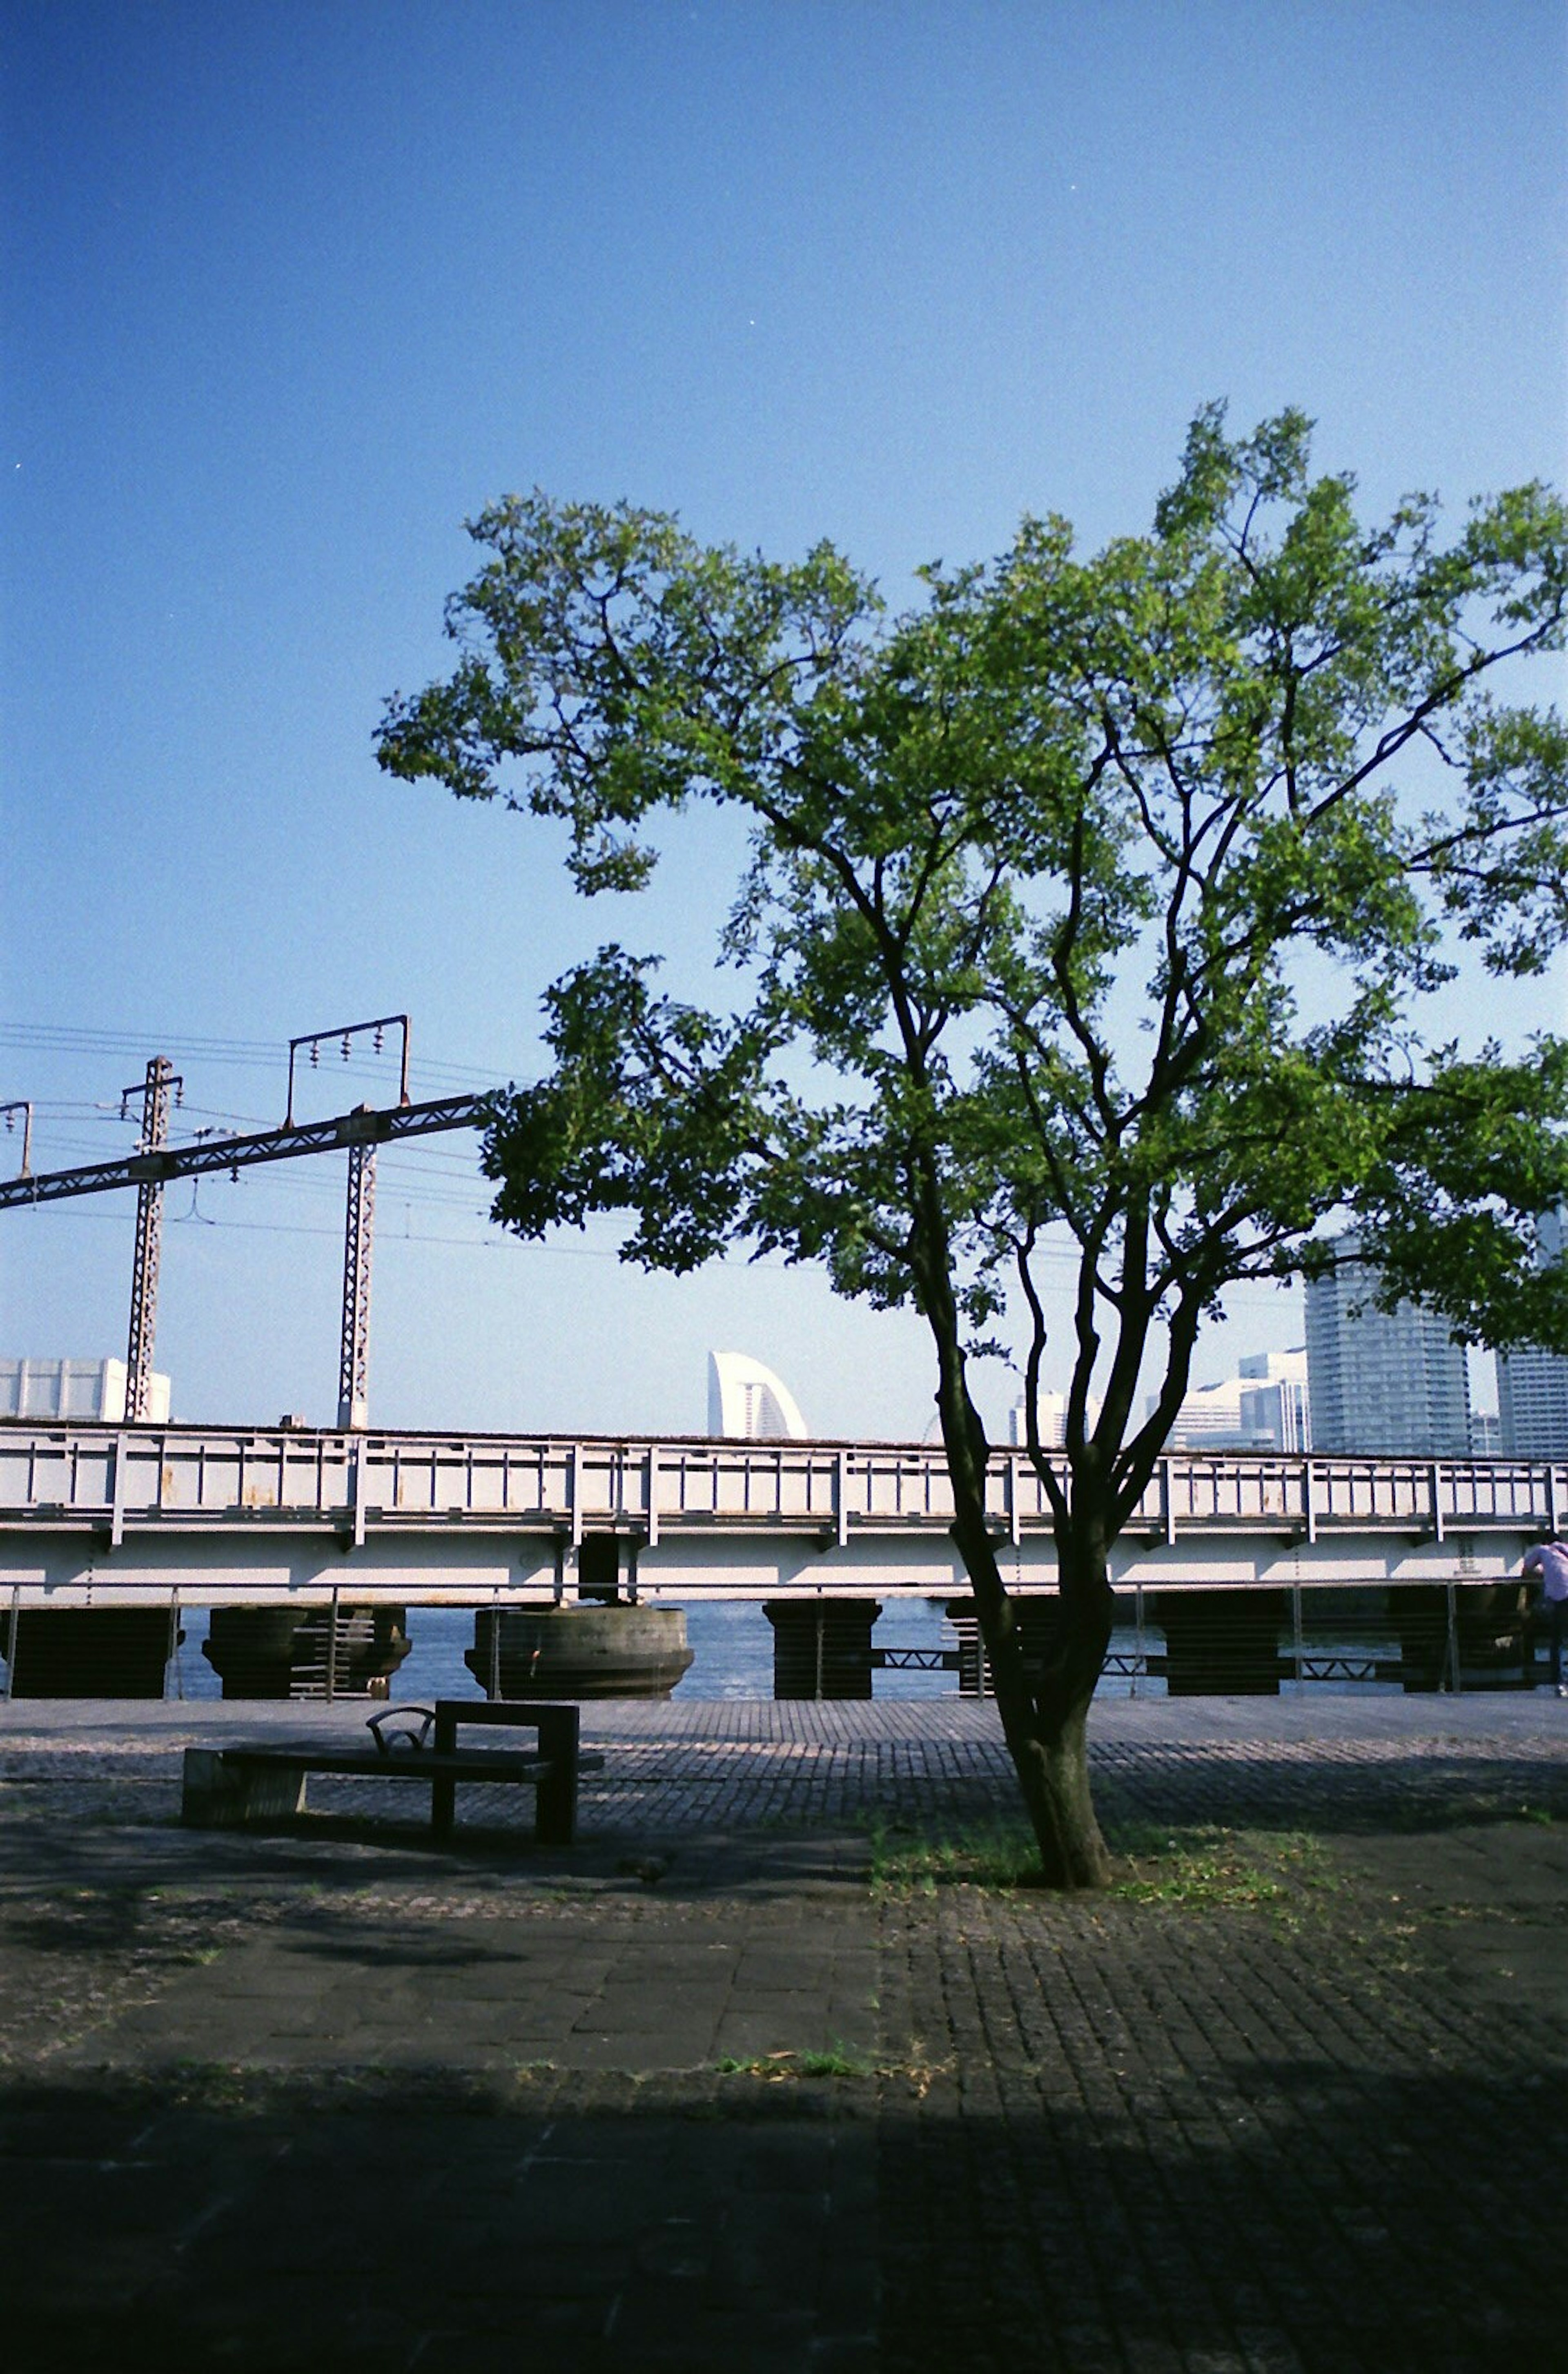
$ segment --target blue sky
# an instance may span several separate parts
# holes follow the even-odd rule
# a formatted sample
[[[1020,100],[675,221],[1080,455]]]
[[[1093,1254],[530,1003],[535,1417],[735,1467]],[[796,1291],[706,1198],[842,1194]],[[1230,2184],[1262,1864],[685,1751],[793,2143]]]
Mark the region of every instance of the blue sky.
[[[1448,499],[1564,469],[1566,19],[1556,0],[1032,6],[762,0],[420,0],[0,2],[5,347],[0,742],[8,859],[0,981],[0,1098],[35,1098],[37,1168],[121,1150],[131,1136],[107,1108],[160,1050],[185,1074],[188,1128],[281,1119],[285,1044],[298,1031],[408,1009],[417,1096],[531,1074],[539,990],[607,928],[570,899],[548,829],[383,778],[371,742],[383,699],[442,667],[441,603],[469,570],[462,519],[513,488],[667,506],[700,535],[791,554],[827,534],[902,599],[917,564],[1000,549],[1024,509],[1065,511],[1089,542],[1144,524],[1197,405],[1222,394],[1243,424],[1291,402],[1316,417],[1323,464],[1355,468],[1372,508],[1417,485]],[[383,1165],[371,1365],[371,1415],[382,1424],[701,1428],[706,1346],[747,1348],[780,1369],[820,1432],[921,1433],[931,1389],[918,1326],[836,1306],[814,1275],[731,1263],[690,1281],[645,1280],[614,1262],[611,1231],[531,1249],[489,1229],[470,1139],[449,1137]],[[333,1416],[343,1182],[326,1160],[170,1192],[158,1346],[183,1416]],[[133,1205],[122,1196],[2,1216],[0,1349],[96,1357],[124,1351]],[[700,982],[725,855],[712,841],[684,850],[636,934]],[[1298,1337],[1291,1309],[1255,1297],[1204,1355],[1211,1376],[1239,1349]],[[1562,970],[1510,1020],[1563,1020]],[[385,1084],[316,1075],[324,1111]]]

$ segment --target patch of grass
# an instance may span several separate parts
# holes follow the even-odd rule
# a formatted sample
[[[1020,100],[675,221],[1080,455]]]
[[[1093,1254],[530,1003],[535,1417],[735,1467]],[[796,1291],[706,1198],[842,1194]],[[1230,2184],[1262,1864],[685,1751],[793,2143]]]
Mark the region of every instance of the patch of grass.
[[[1119,1825],[1109,1839],[1117,1869],[1108,1894],[1124,1901],[1159,1903],[1188,1909],[1263,1909],[1291,1918],[1299,1913],[1304,1891],[1335,1889],[1339,1884],[1328,1864],[1321,1841],[1310,1834],[1240,1832],[1216,1824],[1177,1828],[1140,1823]]]
[[[720,2075],[749,2076],[766,2083],[780,2083],[800,2078],[862,2077],[875,2074],[868,2063],[839,2045],[825,2051],[784,2050],[749,2059],[723,2058],[713,2065]]]
[[[1309,1833],[1238,1830],[1219,1824],[1164,1824],[1110,1816],[1103,1826],[1114,1872],[1105,1897],[1125,1902],[1163,1904],[1189,1909],[1259,1909],[1293,1922],[1313,1893],[1335,1890],[1342,1885],[1320,1839]],[[943,1886],[967,1886],[1004,1893],[1043,1887],[1037,1845],[1022,1814],[932,1833],[914,1824],[873,1819],[869,1825],[872,1893],[892,1898],[932,1897]]]
[[[183,2108],[227,2111],[253,2112],[265,2107],[266,2078],[242,2064],[213,2063],[183,2057],[175,2063],[173,2098]]]
[[[1000,1817],[932,1838],[910,1827],[873,1819],[869,1826],[872,1892],[895,1897],[935,1894],[939,1886],[962,1885],[1007,1890],[1041,1885],[1038,1848],[1026,1819]]]

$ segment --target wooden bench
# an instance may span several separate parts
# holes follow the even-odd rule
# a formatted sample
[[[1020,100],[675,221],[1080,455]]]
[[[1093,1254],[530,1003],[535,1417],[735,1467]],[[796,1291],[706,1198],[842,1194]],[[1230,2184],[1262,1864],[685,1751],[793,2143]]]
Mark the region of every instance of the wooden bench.
[[[182,1820],[190,1827],[228,1828],[289,1818],[304,1812],[309,1775],[420,1782],[430,1788],[431,1836],[444,1840],[453,1834],[457,1783],[532,1785],[536,1790],[535,1838],[541,1845],[568,1845],[575,1838],[578,1775],[604,1765],[601,1755],[582,1756],[579,1746],[580,1710],[577,1706],[438,1699],[434,1708],[390,1709],[370,1720],[374,1743],[366,1747],[293,1744],[184,1751]],[[534,1750],[456,1747],[456,1726],[472,1722],[531,1728],[537,1736]],[[418,1718],[418,1727],[393,1728],[404,1717]]]

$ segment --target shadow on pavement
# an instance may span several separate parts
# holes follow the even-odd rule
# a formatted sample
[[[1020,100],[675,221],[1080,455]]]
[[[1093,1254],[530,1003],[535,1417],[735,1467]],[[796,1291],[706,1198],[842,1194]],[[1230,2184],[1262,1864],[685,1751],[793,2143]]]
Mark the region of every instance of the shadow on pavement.
[[[204,2068],[125,2086],[21,2082],[0,2089],[0,2146],[7,2184],[7,2361],[23,2374],[148,2364],[285,2374],[295,2368],[710,2368],[925,2371],[1277,2367],[1312,2374],[1477,2374],[1562,2363],[1552,2268],[1563,2133],[1551,2092],[1456,2075],[1371,2075],[1274,2059],[1118,2104],[1074,2101],[1019,2071],[984,2109],[942,2079],[915,2086],[897,2074],[776,2085],[710,2074],[656,2082],[536,2074],[495,2083],[348,2074],[307,2083]]]

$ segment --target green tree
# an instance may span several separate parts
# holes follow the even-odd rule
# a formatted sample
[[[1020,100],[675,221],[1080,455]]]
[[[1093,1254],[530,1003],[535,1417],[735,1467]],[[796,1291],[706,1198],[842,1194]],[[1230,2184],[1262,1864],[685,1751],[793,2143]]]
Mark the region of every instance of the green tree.
[[[1108,1869],[1087,1778],[1086,1717],[1112,1631],[1111,1550],[1148,1484],[1189,1381],[1195,1342],[1227,1286],[1323,1263],[1323,1222],[1353,1219],[1389,1285],[1442,1309],[1469,1340],[1568,1342],[1568,1287],[1531,1266],[1526,1223],[1567,1193],[1568,1044],[1432,1043],[1433,998],[1467,958],[1502,983],[1540,971],[1559,947],[1568,894],[1568,743],[1557,714],[1509,701],[1527,658],[1561,648],[1567,578],[1564,505],[1538,485],[1476,505],[1447,542],[1427,497],[1362,525],[1350,476],[1311,475],[1309,422],[1292,411],[1236,440],[1220,405],[1200,412],[1150,530],[1080,558],[1065,521],[1031,518],[993,564],[924,570],[924,601],[901,617],[826,543],[796,567],[698,544],[666,515],[533,499],[503,500],[470,525],[488,559],[446,613],[459,659],[450,677],[388,705],[377,743],[384,768],[567,821],[577,888],[632,892],[650,877],[658,815],[704,798],[750,819],[750,852],[722,942],[732,990],[709,1011],[659,993],[655,959],[607,946],[546,993],[550,1074],[498,1099],[484,1152],[498,1218],[527,1237],[609,1209],[635,1215],[627,1257],[682,1272],[737,1242],[823,1263],[839,1292],[917,1310],[929,1326],[958,1545],[976,1597],[1002,1723],[1052,1884],[1095,1885]],[[970,1363],[1002,1333],[1022,1372],[1032,1455],[1054,1514],[1061,1619],[1043,1672],[1026,1668],[985,1512],[986,1435],[970,1392]],[[1067,1230],[1078,1252],[1065,1450],[1045,1457],[1033,1421],[1048,1323],[1040,1258]]]

